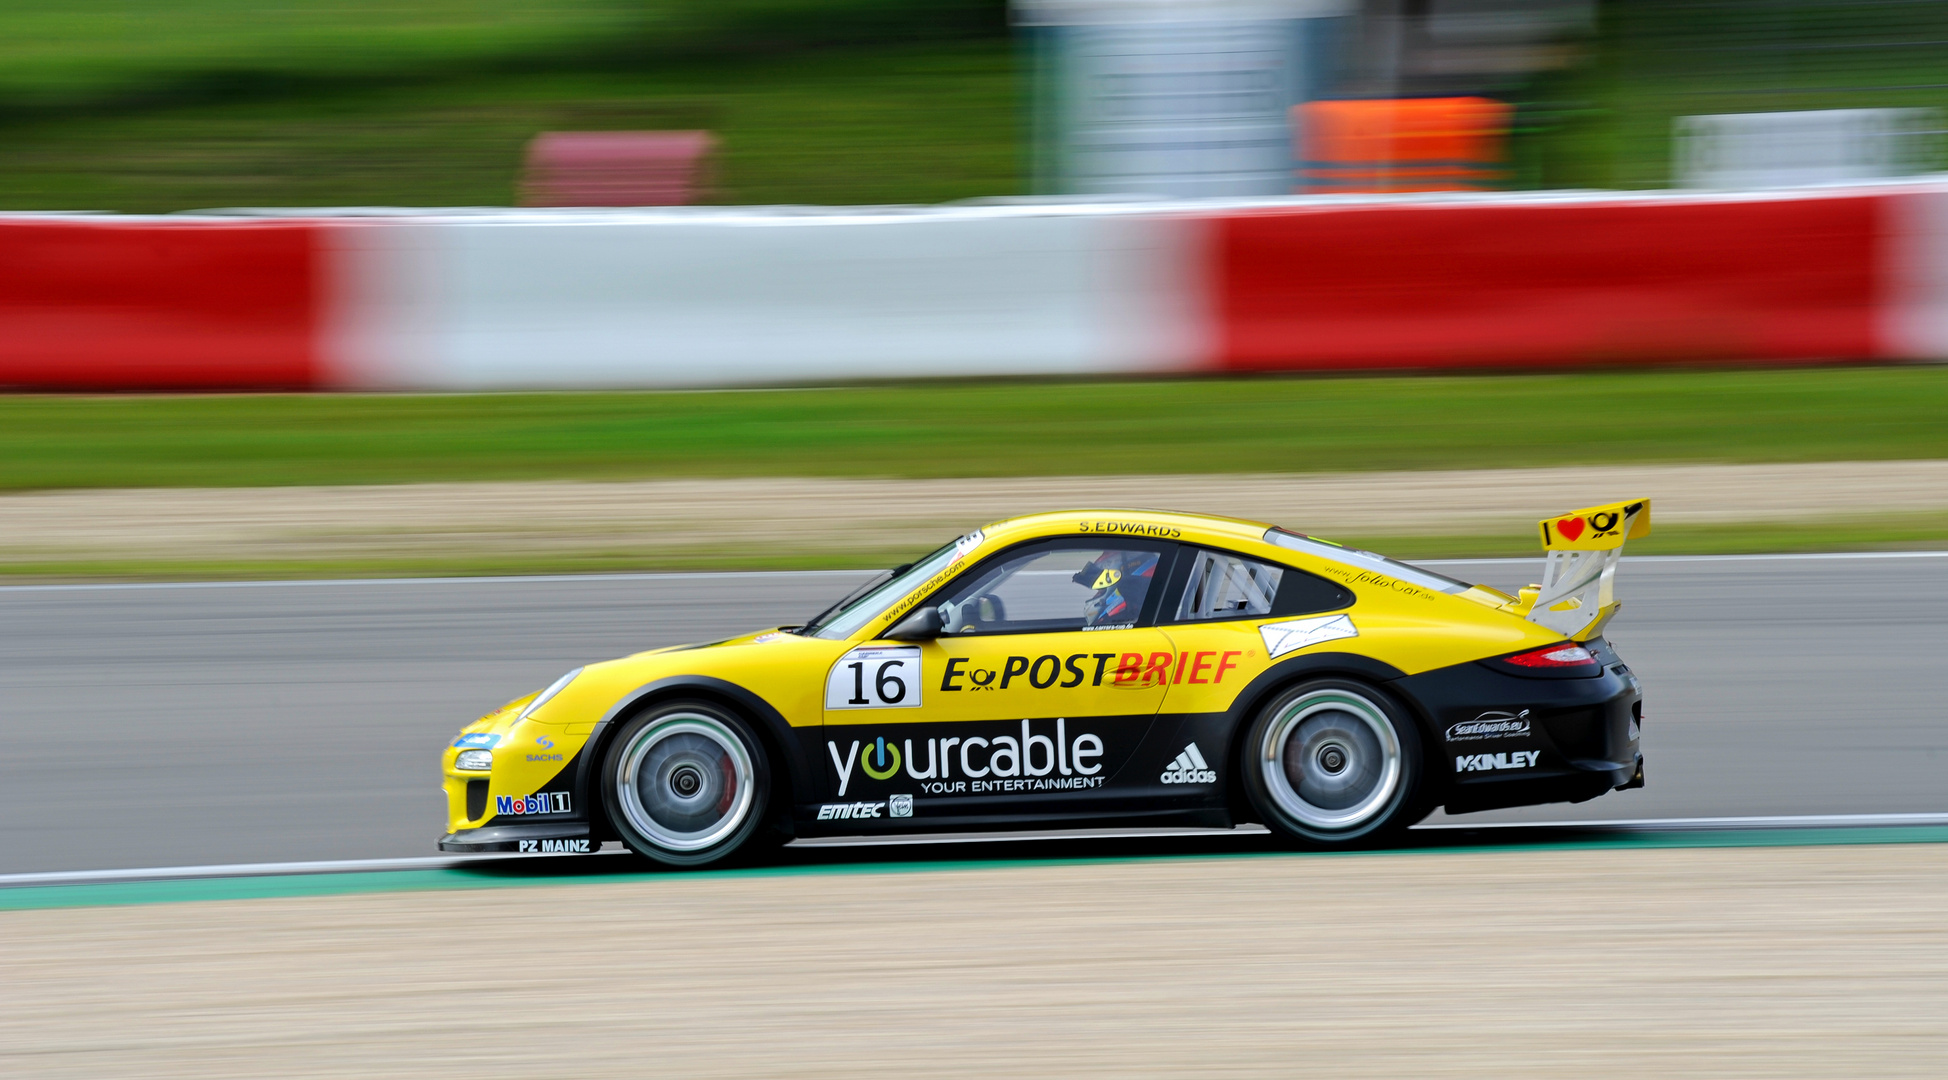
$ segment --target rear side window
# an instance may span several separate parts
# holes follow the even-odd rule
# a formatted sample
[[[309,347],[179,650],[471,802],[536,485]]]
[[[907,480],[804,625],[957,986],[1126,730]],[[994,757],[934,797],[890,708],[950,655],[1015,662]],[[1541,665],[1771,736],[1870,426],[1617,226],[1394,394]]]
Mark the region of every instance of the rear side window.
[[[1180,570],[1184,583],[1175,607],[1174,623],[1302,614],[1344,608],[1354,603],[1352,593],[1335,583],[1304,572],[1222,552],[1201,550],[1187,552],[1188,568]]]
[[[1274,527],[1264,534],[1264,541],[1319,558],[1387,576],[1414,584],[1433,591],[1451,594],[1463,592],[1470,588],[1469,584],[1426,569],[1386,557],[1373,552],[1350,548],[1328,541]]]
[[[1179,621],[1236,618],[1270,615],[1284,569],[1224,553],[1195,551],[1175,618]]]

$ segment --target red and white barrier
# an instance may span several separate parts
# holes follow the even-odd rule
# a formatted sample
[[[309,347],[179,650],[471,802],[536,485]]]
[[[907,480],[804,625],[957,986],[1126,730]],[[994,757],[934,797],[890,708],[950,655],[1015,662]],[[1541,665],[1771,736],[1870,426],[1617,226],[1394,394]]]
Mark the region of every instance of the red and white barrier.
[[[905,210],[534,211],[294,218],[0,217],[0,384],[30,388],[233,389],[251,388],[438,389],[701,386],[937,376],[1303,370],[1537,368],[1696,362],[1784,363],[1948,358],[1948,187],[1915,184],[1755,195],[1486,195],[1300,199],[1247,203],[974,206]]]

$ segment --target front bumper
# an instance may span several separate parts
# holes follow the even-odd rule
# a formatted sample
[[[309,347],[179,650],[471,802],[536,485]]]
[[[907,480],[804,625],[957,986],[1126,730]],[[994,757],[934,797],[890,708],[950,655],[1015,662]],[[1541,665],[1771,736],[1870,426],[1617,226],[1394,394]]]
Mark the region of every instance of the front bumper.
[[[1482,664],[1463,664],[1398,680],[1397,687],[1416,701],[1432,723],[1433,751],[1427,758],[1446,787],[1445,808],[1452,814],[1525,805],[1584,801],[1612,790],[1643,786],[1640,682],[1605,641],[1585,642],[1603,664],[1600,675],[1582,678],[1526,678],[1507,674]]]
[[[563,821],[496,825],[456,831],[442,836],[438,846],[441,851],[471,853],[493,852],[591,854],[600,850],[600,841],[591,838],[588,822]]]

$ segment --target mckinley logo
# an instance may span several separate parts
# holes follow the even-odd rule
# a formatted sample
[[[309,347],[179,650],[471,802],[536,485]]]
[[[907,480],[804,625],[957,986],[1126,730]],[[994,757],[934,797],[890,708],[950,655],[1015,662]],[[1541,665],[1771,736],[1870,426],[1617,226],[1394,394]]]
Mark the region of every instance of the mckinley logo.
[[[1449,742],[1473,741],[1494,739],[1527,737],[1532,733],[1528,709],[1518,713],[1498,712],[1487,712],[1470,721],[1452,725],[1446,730],[1445,739]]]
[[[1518,751],[1509,753],[1462,755],[1455,757],[1456,772],[1491,771],[1533,768],[1539,758],[1539,751]]]
[[[1160,779],[1163,784],[1207,784],[1216,782],[1217,774],[1208,764],[1194,741],[1182,751],[1162,774]]]

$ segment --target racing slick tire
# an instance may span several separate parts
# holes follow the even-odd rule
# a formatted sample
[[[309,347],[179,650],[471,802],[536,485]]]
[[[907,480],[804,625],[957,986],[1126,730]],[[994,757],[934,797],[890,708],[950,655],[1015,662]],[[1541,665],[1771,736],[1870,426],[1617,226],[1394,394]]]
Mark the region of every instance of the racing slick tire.
[[[1282,839],[1310,848],[1340,847],[1374,843],[1418,821],[1430,809],[1422,794],[1424,768],[1420,732],[1406,709],[1375,687],[1355,680],[1328,678],[1304,682],[1279,693],[1258,713],[1239,749],[1239,771],[1247,797],[1263,823]]]
[[[601,791],[610,822],[620,840],[634,853],[666,866],[692,869],[722,862],[750,846],[753,836],[764,829],[770,803],[771,774],[763,742],[744,719],[714,703],[687,700],[658,703],[627,721],[610,744],[602,766]]]

